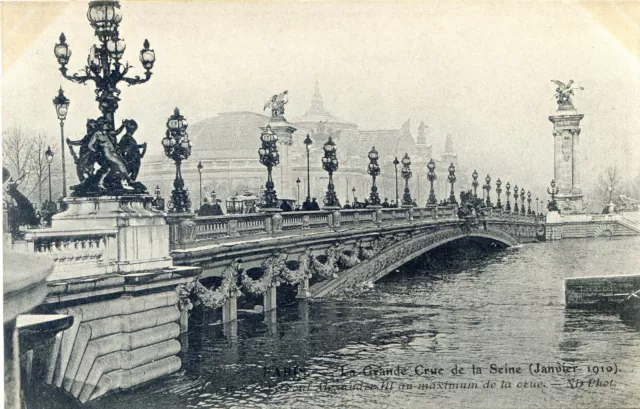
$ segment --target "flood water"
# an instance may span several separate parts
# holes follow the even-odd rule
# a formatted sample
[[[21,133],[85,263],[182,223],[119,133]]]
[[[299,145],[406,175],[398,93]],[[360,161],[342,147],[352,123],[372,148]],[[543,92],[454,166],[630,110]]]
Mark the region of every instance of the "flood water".
[[[563,302],[563,278],[580,276],[637,273],[640,250],[640,237],[567,240],[528,244],[512,249],[462,248],[476,243],[462,242],[437,250],[384,278],[368,292],[352,299],[294,303],[277,310],[277,323],[265,323],[261,314],[241,314],[235,333],[227,331],[211,317],[197,315],[192,318],[181,372],[127,392],[105,397],[89,405],[96,408],[496,408],[538,408],[561,407],[584,408],[640,407],[640,329],[610,313],[565,309]],[[560,373],[529,372],[539,364],[543,368],[562,366],[567,371]]]

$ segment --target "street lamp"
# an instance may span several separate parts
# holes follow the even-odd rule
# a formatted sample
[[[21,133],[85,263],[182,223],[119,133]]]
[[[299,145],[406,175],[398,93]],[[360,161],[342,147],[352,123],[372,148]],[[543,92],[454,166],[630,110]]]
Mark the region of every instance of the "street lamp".
[[[54,48],[54,53],[60,65],[59,69],[64,78],[76,83],[84,84],[89,81],[93,81],[96,85],[96,100],[101,111],[114,130],[114,114],[118,107],[120,90],[116,86],[121,81],[125,81],[129,86],[147,82],[152,75],[151,70],[155,61],[155,51],[149,48],[149,43],[146,39],[139,54],[140,61],[145,69],[145,76],[125,77],[130,67],[127,62],[123,65],[120,61],[127,45],[119,36],[119,25],[122,19],[119,1],[115,0],[107,1],[90,1],[87,17],[100,42],[98,46],[92,45],[83,75],[77,74],[69,75],[67,65],[72,54],[63,32]]]
[[[485,181],[486,183],[483,188],[484,189],[486,190],[486,205],[487,207],[491,207],[490,192],[491,188],[490,181],[491,183],[491,178],[489,174],[486,175]]]
[[[93,82],[95,86],[96,101],[102,114],[102,130],[107,134],[111,134],[116,130],[114,116],[118,106],[120,90],[117,86],[120,82],[124,82],[128,85],[135,85],[147,82],[152,76],[151,70],[155,61],[155,51],[149,48],[149,42],[145,39],[139,58],[145,70],[144,77],[136,76],[126,77],[131,67],[128,63],[121,62],[126,45],[119,35],[119,25],[122,19],[119,0],[100,0],[89,2],[87,17],[99,41],[90,48],[86,66],[77,73],[70,75],[67,67],[72,53],[63,32],[59,38],[59,42],[55,44],[53,51],[59,65],[59,70],[63,77],[72,82],[82,84]],[[135,182],[129,174],[124,174],[120,171],[117,179],[111,177],[105,192],[92,185],[99,183],[100,178],[85,178],[75,189],[74,194],[78,196],[89,195],[94,195],[97,191],[101,194],[118,194],[123,191],[122,184],[122,179],[126,180],[128,184],[134,188],[135,193],[146,193],[146,187],[139,182]],[[61,105],[57,115],[65,114],[69,103]],[[100,164],[102,172],[107,171],[107,165]],[[66,184],[66,174],[63,168],[63,184]],[[63,167],[65,166],[64,156],[62,156]],[[54,104],[58,105],[54,99]]]
[[[448,180],[451,185],[450,198],[449,197],[450,204],[457,204],[457,201],[455,196],[454,185],[456,181],[455,172],[455,167],[453,163],[451,163],[448,169],[449,173],[448,178]]]
[[[301,181],[298,176],[297,180],[296,178],[297,190],[297,203],[298,207],[300,205],[299,201],[300,195],[300,185]]]
[[[202,206],[202,176],[203,166],[200,160],[197,166],[197,167],[197,168],[199,175],[199,196],[200,206]]]
[[[368,157],[370,161],[367,171],[368,171],[368,174],[372,176],[372,183],[370,196],[369,201],[371,206],[380,206],[380,199],[377,190],[376,182],[376,178],[380,173],[380,168],[377,162],[379,157],[378,153],[374,147],[372,147],[368,154]]]
[[[521,192],[520,196],[521,200],[521,215],[525,215],[526,214],[525,199],[525,193],[526,195],[524,188],[521,188]]]
[[[166,156],[174,161],[176,166],[176,174],[170,199],[167,207],[171,213],[182,213],[190,211],[191,203],[188,192],[185,188],[184,181],[181,174],[181,163],[189,157],[191,152],[191,144],[186,130],[188,126],[186,119],[180,113],[178,108],[174,108],[174,114],[169,117],[166,124],[167,128],[166,134],[162,141],[163,148]]]
[[[273,167],[279,164],[279,154],[277,150],[277,136],[271,129],[270,125],[267,125],[260,138],[262,142],[262,146],[259,150],[260,163],[267,167],[268,174],[265,193],[265,208],[270,209],[277,208],[277,197],[272,178],[272,171]]]
[[[513,212],[517,214],[519,213],[518,200],[518,187],[519,186],[515,185],[513,191],[514,191],[513,198],[514,196],[514,201]]]
[[[397,204],[399,199],[398,182],[398,169],[397,167],[400,162],[399,162],[397,157],[396,156],[393,162],[395,169],[395,203]]]
[[[557,205],[555,199],[555,195],[559,193],[559,189],[556,185],[555,179],[554,181],[553,178],[550,184],[550,188],[547,188],[547,193],[551,195],[551,200],[549,204],[548,205],[548,210],[551,211],[557,211]]]
[[[355,186],[352,188],[353,202],[355,206],[355,196],[356,188]]]
[[[531,193],[529,190],[527,193],[527,200],[528,204],[527,215],[531,215],[531,201],[532,201],[531,197]]]
[[[339,163],[336,154],[337,149],[335,144],[332,140],[331,136],[329,136],[327,142],[323,145],[324,155],[322,159],[322,165],[324,170],[328,172],[329,176],[329,180],[326,195],[324,201],[325,206],[328,208],[341,208],[340,203],[337,197],[333,181],[333,172],[338,171]]]
[[[479,186],[478,177],[479,176],[476,170],[475,169],[472,175],[473,180],[472,185],[474,192],[474,198],[477,198],[477,187]]]
[[[502,183],[500,179],[498,178],[496,181],[496,185],[497,201],[496,206],[498,209],[502,209],[502,206],[500,196],[502,191],[501,187]]]
[[[433,184],[433,183],[436,179],[435,169],[436,167],[435,162],[431,158],[428,164],[427,163],[428,173],[428,179],[430,183],[430,191],[428,200],[427,205],[437,205],[437,199],[435,195]]]
[[[154,191],[155,195],[154,199],[152,201],[152,206],[156,209],[160,211],[164,211],[164,205],[165,207],[164,199],[161,195],[161,190],[159,186],[158,184]]]
[[[540,214],[539,213],[539,199],[540,198],[536,197],[536,215]]]
[[[52,201],[52,196],[51,175],[51,165],[53,158],[54,154],[49,145],[47,149],[45,152],[45,156],[48,163],[48,177],[49,199],[50,205]]]
[[[412,206],[413,201],[411,196],[409,187],[408,182],[411,177],[412,177],[412,173],[410,169],[411,162],[410,158],[406,152],[402,160],[403,167],[402,172],[402,176],[405,180],[405,187],[402,201],[404,206]]]
[[[310,187],[310,146],[313,142],[308,133],[306,137],[303,141],[306,147],[307,159],[307,193],[306,202],[309,203],[311,202]]]
[[[60,87],[58,94],[53,100],[54,105],[56,110],[57,116],[60,122],[61,148],[62,174],[62,196],[65,197],[67,193],[66,188],[66,171],[65,160],[64,137],[64,121],[66,117],[68,111],[68,107],[70,103],[69,99],[65,97],[62,87]]]
[[[511,186],[509,182],[507,182],[506,187],[506,197],[507,201],[505,209],[507,211],[511,211],[510,200],[510,190]]]

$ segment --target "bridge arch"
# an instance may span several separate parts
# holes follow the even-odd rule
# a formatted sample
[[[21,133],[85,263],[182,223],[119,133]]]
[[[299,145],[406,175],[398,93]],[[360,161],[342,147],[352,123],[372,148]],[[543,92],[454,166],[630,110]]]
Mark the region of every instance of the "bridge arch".
[[[337,278],[316,284],[309,289],[314,298],[338,294],[373,283],[395,270],[402,265],[414,259],[431,250],[456,240],[472,237],[494,241],[509,247],[521,244],[519,238],[504,230],[491,227],[484,229],[464,229],[452,227],[435,231],[428,230],[410,235],[406,238],[398,240],[381,250],[372,258],[365,260],[348,270],[341,272]]]

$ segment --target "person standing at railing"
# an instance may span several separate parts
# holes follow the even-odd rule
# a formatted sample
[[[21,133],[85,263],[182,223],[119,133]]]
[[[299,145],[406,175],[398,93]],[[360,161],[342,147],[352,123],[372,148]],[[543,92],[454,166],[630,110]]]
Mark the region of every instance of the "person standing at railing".
[[[385,208],[389,208],[390,206],[390,205],[387,198],[384,198],[384,201],[382,203],[382,207]]]
[[[287,201],[283,201],[280,207],[280,209],[284,212],[289,212],[293,211],[293,210],[290,205]]]
[[[347,198],[345,205],[344,204],[343,209],[347,210],[352,209],[352,205],[351,207],[349,200]]]
[[[315,211],[319,211],[320,209],[318,202],[317,204],[317,200],[315,197],[312,200],[311,204],[310,202],[310,209],[308,210]]]

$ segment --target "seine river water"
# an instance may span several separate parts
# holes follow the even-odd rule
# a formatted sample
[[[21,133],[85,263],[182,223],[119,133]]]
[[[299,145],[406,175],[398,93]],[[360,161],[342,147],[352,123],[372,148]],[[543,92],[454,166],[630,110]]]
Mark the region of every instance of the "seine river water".
[[[369,292],[348,300],[295,303],[277,310],[277,323],[265,323],[261,314],[241,314],[235,335],[204,316],[192,320],[182,371],[129,392],[108,396],[90,405],[97,408],[520,408],[615,408],[640,407],[640,328],[622,321],[617,314],[565,309],[563,302],[563,278],[589,275],[630,274],[638,272],[640,237],[622,238],[580,239],[528,244],[518,248],[490,250],[452,245],[421,258],[377,283]]]

